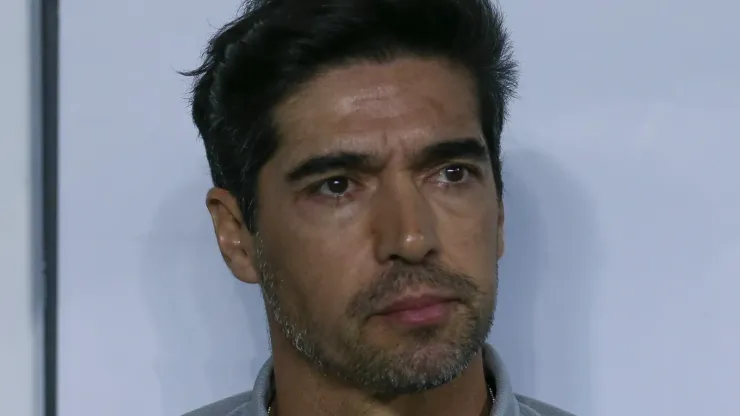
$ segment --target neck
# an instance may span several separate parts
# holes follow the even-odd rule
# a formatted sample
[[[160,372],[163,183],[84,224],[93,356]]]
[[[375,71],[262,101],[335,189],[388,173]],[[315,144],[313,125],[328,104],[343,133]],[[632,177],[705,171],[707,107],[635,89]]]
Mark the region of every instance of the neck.
[[[454,414],[461,416],[477,416],[490,414],[492,403],[486,379],[481,350],[473,359],[468,367],[457,377],[449,383],[431,390],[414,394],[400,396],[387,401],[380,401],[361,391],[347,386],[333,378],[318,372],[297,353],[281,335],[273,333],[272,340],[275,396],[271,403],[271,416],[325,416],[353,415],[394,416],[419,415],[438,416]]]

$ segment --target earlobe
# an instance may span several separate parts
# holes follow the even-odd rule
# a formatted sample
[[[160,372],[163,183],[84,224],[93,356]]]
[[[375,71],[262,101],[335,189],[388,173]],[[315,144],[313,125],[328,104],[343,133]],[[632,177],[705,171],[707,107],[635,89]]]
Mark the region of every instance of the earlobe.
[[[219,248],[226,264],[232,272],[238,279],[247,283],[258,283],[258,274],[254,266],[253,238],[246,228],[236,199],[226,190],[219,188],[212,188],[207,195],[206,204],[210,213]]]

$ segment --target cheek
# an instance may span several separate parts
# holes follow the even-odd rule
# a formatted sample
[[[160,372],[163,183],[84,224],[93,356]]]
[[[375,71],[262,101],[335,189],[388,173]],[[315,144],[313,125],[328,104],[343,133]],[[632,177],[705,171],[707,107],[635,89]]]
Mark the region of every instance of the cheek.
[[[340,317],[345,311],[350,300],[372,276],[372,253],[366,239],[362,239],[362,224],[345,225],[342,231],[331,227],[311,227],[297,215],[284,212],[280,214],[279,209],[263,219],[263,239],[270,248],[272,262],[280,272],[288,287],[300,293],[301,301],[317,319],[324,321]],[[297,294],[281,293],[287,300],[294,298]],[[270,216],[281,221],[269,221]]]
[[[499,234],[497,205],[488,201],[473,205],[458,215],[450,216],[448,212],[439,213],[438,226],[439,239],[442,245],[442,253],[451,266],[472,276],[477,279],[489,279],[495,271],[497,261],[498,239]]]

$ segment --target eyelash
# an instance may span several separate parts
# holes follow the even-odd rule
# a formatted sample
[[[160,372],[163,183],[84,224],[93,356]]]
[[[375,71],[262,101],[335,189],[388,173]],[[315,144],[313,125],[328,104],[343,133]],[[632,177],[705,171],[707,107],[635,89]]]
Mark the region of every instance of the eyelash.
[[[482,176],[482,173],[479,167],[477,166],[464,163],[452,163],[443,166],[436,171],[436,175],[442,174],[446,169],[453,168],[461,168],[465,170],[467,174],[479,180]],[[461,186],[468,183],[467,179],[466,181],[460,182],[444,183],[444,186],[448,187],[451,186]]]
[[[308,190],[309,194],[321,197],[324,197],[334,199],[339,199],[346,198],[348,193],[352,191],[348,191],[341,195],[322,195],[321,190],[324,186],[328,185],[330,181],[337,179],[346,179],[349,183],[349,187],[358,186],[358,182],[348,176],[339,175],[335,175],[317,182],[309,186]]]
[[[339,201],[352,196],[347,195],[352,193],[352,191],[348,191],[340,195],[322,195],[320,190],[331,181],[337,179],[346,179],[349,183],[349,188],[359,186],[358,181],[355,180],[348,176],[342,175],[336,175],[321,180],[310,185],[307,190],[310,195],[319,197],[328,198]],[[434,174],[430,177],[436,177],[443,173],[445,169],[454,168],[461,168],[465,170],[467,174],[479,179],[482,175],[481,169],[477,166],[458,162],[444,165],[435,170]],[[439,185],[446,188],[462,186],[468,183],[468,179],[460,182],[441,182]]]

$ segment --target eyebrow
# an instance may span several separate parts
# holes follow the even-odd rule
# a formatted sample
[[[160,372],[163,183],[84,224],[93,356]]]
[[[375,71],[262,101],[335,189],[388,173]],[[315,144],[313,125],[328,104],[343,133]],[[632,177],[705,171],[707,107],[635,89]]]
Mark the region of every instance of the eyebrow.
[[[358,152],[341,151],[308,158],[286,174],[286,181],[291,182],[297,182],[307,177],[316,176],[336,171],[374,172],[380,169],[382,164],[376,155]],[[413,156],[411,165],[415,169],[423,169],[453,160],[467,159],[479,162],[484,162],[489,160],[487,148],[481,140],[476,138],[460,138],[438,142],[425,147]]]
[[[294,169],[289,172],[286,176],[287,182],[297,182],[307,177],[320,175],[335,171],[369,171],[378,167],[375,158],[368,154],[344,151],[313,157],[301,163]]]
[[[459,138],[435,143],[421,150],[414,158],[412,165],[414,168],[419,170],[439,165],[454,160],[468,160],[480,163],[490,161],[487,148],[481,140],[476,138]]]

